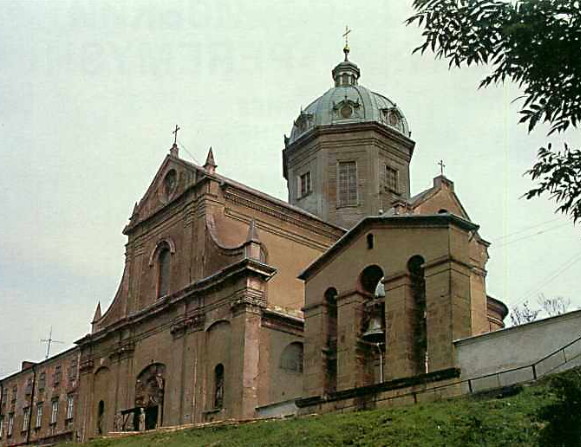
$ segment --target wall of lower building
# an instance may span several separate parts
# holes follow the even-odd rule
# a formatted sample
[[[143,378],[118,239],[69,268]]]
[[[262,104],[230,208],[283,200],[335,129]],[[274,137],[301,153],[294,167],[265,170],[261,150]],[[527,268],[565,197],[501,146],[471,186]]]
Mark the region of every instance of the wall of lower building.
[[[581,336],[581,310],[477,336],[455,341],[458,366],[461,370],[462,378],[467,379],[518,367],[530,365],[557,350]]]
[[[79,352],[78,348],[74,348],[39,363],[29,363],[22,371],[0,380],[0,417],[2,429],[0,433],[0,447],[31,443],[47,443],[52,441],[68,439],[75,439],[78,416],[77,412],[78,390],[78,378]],[[28,422],[25,421],[25,412],[28,412]]]

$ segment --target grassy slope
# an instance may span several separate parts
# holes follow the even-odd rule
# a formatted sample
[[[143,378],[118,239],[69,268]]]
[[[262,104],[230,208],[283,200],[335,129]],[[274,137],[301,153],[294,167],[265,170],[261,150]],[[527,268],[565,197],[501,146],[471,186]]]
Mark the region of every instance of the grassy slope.
[[[329,446],[418,447],[525,446],[529,447],[537,444],[539,430],[541,426],[535,415],[539,409],[556,401],[550,387],[546,383],[531,387],[527,387],[518,395],[502,399],[464,398],[448,401],[404,407],[342,414],[332,414],[280,421],[264,421],[238,426],[211,427],[167,433],[149,434],[114,440],[96,440],[88,443],[86,447],[143,447],[152,446],[175,447],[194,447],[201,446],[224,447],[244,446],[269,447]]]

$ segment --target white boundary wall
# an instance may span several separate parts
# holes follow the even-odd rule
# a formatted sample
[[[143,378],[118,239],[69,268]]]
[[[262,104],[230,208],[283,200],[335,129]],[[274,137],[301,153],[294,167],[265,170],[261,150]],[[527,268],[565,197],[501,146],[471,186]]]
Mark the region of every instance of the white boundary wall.
[[[558,350],[581,336],[581,309],[561,315],[468,338],[455,341],[457,361],[457,365],[461,370],[461,379],[468,379],[499,372],[509,369],[530,365]]]

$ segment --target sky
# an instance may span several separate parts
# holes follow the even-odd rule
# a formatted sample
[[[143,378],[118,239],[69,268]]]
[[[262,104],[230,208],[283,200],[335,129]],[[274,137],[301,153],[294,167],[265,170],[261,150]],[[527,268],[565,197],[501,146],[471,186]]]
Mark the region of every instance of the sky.
[[[173,142],[172,129],[179,123],[178,141],[182,158],[202,164],[211,145],[220,173],[284,200],[287,196],[282,170],[283,134],[288,135],[300,109],[332,87],[331,70],[342,58],[344,26],[350,26],[350,58],[361,68],[361,84],[394,100],[406,115],[416,146],[411,165],[412,195],[431,186],[441,160],[472,220],[481,226],[480,235],[491,242],[486,291],[513,307],[527,300],[535,305],[539,296],[570,298],[572,310],[580,307],[579,278],[581,271],[581,231],[566,217],[554,214],[555,203],[548,198],[526,200],[521,196],[534,185],[523,173],[533,165],[537,149],[548,142],[581,146],[580,132],[547,138],[547,128],[540,127],[530,134],[518,124],[519,90],[510,84],[479,90],[477,85],[491,67],[452,69],[431,54],[411,54],[421,42],[421,30],[403,23],[412,13],[411,1],[275,0],[123,1],[88,0],[0,1],[0,327],[0,377],[19,370],[21,360],[43,360],[47,346],[41,342],[53,330],[52,354],[74,346],[74,342],[90,331],[90,322],[99,300],[105,310],[113,298],[123,270],[125,237],[121,232],[136,202],[141,198]]]

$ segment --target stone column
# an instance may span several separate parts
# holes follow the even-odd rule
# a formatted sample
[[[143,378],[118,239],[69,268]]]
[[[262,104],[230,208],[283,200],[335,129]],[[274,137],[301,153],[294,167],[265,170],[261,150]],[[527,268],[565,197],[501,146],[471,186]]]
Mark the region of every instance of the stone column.
[[[361,326],[366,298],[354,290],[347,295],[337,296],[338,306],[338,329],[337,354],[338,358],[337,385],[337,389],[340,390],[362,386],[368,384],[366,374],[366,349],[362,344],[360,339],[361,333]]]
[[[229,392],[230,396],[225,404],[232,409],[228,417],[241,418],[250,418],[255,417],[255,409],[258,405],[258,384],[260,349],[261,314],[265,304],[262,293],[253,288],[247,288],[232,304],[233,317],[232,322],[232,346],[231,357],[232,371],[226,374],[232,374],[232,388]],[[248,283],[255,282],[249,278]]]
[[[327,331],[324,304],[316,304],[304,309],[305,319],[304,370],[304,397],[321,396],[324,392],[326,369],[326,356],[324,351],[326,347]]]
[[[453,341],[471,335],[470,300],[470,267],[453,259],[449,259],[426,265],[425,270],[426,292],[427,328],[427,339],[429,371],[434,371],[455,366],[455,357]]]
[[[386,333],[385,374],[385,379],[389,380],[402,377],[408,377],[415,374],[413,362],[414,339],[413,322],[414,305],[409,274],[403,273],[385,279],[385,287],[386,295],[385,299]]]

